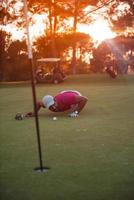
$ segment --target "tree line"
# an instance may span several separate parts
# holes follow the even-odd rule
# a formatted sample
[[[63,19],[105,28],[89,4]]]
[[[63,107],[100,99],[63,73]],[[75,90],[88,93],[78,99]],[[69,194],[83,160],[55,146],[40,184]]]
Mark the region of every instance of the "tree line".
[[[35,41],[33,45],[34,62],[36,68],[36,59],[43,57],[60,57],[67,73],[76,73],[103,72],[104,68],[107,64],[114,66],[119,73],[127,73],[128,65],[133,69],[133,52],[134,48],[133,44],[134,39],[132,30],[125,37],[124,34],[127,28],[131,30],[133,19],[134,5],[132,0],[105,1],[83,0],[82,1],[76,0],[65,1],[59,0],[46,1],[40,0],[28,0],[28,7],[30,11],[30,16],[36,13],[40,14],[47,13],[48,19],[48,26],[44,34]],[[0,80],[28,80],[30,77],[27,55],[27,50],[26,41],[12,41],[11,35],[1,29],[0,32]],[[90,24],[92,20],[91,11],[100,10],[102,6],[106,8],[105,16],[112,24],[113,30],[120,32],[121,36],[117,36],[116,38],[102,42],[98,47],[95,47],[92,39],[88,34],[76,32],[78,23],[83,24]],[[15,23],[18,28],[24,26],[23,13],[23,7],[20,7],[20,9],[16,15],[11,11],[17,1],[15,0],[9,2],[8,7],[1,10],[0,19],[4,27],[5,19],[7,23]],[[124,12],[118,16],[119,10],[116,8],[124,2],[127,6],[125,12]],[[69,19],[73,19],[73,25],[69,27],[63,22]],[[92,10],[85,13],[84,10],[88,6],[92,6]],[[86,60],[85,59],[86,54],[91,55],[92,59]],[[58,32],[62,25],[64,30],[63,32]]]

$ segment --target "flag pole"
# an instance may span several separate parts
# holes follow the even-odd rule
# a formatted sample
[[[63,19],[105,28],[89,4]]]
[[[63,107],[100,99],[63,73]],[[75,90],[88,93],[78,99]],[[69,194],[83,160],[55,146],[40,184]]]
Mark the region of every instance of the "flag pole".
[[[35,169],[35,170],[40,172],[44,172],[48,171],[49,167],[44,167],[43,165],[42,154],[41,143],[40,136],[39,121],[37,109],[36,91],[35,87],[34,72],[33,58],[32,47],[30,39],[29,24],[28,15],[27,0],[24,0],[24,11],[26,27],[27,41],[28,55],[29,65],[31,69],[31,83],[32,89],[33,101],[35,117],[36,130],[37,136],[38,150],[39,158],[39,162],[40,166],[36,168]]]

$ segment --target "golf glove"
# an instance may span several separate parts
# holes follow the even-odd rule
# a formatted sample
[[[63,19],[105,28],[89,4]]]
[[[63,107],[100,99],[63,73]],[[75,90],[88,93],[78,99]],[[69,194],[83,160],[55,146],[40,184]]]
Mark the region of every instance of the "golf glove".
[[[79,116],[78,111],[75,111],[71,113],[70,112],[69,117],[78,117]]]

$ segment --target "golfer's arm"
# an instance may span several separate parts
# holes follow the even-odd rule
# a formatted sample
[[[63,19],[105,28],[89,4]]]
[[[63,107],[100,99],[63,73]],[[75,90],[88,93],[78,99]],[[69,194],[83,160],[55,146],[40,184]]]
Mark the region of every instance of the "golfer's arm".
[[[37,114],[42,107],[44,108],[41,102],[37,102],[36,106],[37,112]],[[30,112],[26,113],[26,117],[34,117],[35,116],[35,112],[33,111],[34,112]]]
[[[83,109],[86,104],[88,100],[87,98],[83,96],[78,96],[78,95],[74,98],[76,98],[76,105],[73,107],[71,111],[74,112],[74,111],[78,111],[78,113],[80,113],[82,109]]]

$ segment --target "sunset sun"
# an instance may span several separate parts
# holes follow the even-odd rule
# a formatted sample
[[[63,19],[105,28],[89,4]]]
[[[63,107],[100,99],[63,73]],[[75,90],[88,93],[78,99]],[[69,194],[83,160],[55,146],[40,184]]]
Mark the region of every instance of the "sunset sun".
[[[110,27],[107,21],[105,20],[97,19],[99,20],[96,20],[93,24],[86,26],[88,25],[80,25],[78,28],[79,31],[82,32],[89,34],[93,39],[93,40],[99,42],[97,43],[101,43],[103,40],[115,37],[116,35],[110,28]]]
[[[115,37],[116,35],[110,28],[108,21],[101,19],[95,19],[97,20],[93,23],[89,25],[82,24],[78,24],[77,29],[78,32],[82,32],[88,34],[92,37],[94,41],[98,43],[98,44],[102,42],[103,40]],[[31,40],[33,40],[42,35],[43,35],[46,29],[46,24],[47,16],[43,15],[39,15],[35,14],[33,17],[33,22],[31,26],[30,27],[30,32]],[[5,27],[6,31],[11,32],[13,40],[15,39],[19,39],[21,40],[24,36],[24,30],[20,29],[22,30],[17,29],[12,25],[8,26]],[[72,24],[72,21],[70,19],[69,23],[71,27]]]

